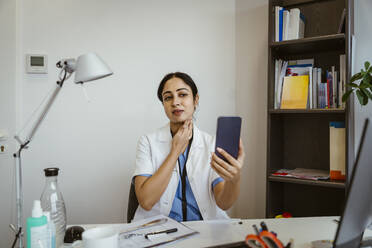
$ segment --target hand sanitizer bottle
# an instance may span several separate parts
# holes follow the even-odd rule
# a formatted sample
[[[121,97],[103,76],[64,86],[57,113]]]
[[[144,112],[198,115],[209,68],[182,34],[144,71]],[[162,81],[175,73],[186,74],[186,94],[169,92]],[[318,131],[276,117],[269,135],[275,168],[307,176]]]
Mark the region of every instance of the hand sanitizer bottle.
[[[32,213],[32,217],[28,218],[26,223],[27,227],[26,231],[27,233],[27,248],[33,248],[46,247],[47,229],[47,218],[43,214],[40,201],[39,200],[35,200],[33,206]]]
[[[53,221],[50,217],[50,212],[46,211],[42,213],[47,217],[48,224],[47,222],[48,240],[47,248],[56,248],[56,241],[55,237],[56,231],[55,225]]]

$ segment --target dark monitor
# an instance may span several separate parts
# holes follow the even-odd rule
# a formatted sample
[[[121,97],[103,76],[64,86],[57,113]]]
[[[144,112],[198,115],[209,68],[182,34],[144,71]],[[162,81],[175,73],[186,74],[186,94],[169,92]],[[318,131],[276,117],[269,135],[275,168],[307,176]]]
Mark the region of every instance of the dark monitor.
[[[356,159],[352,173],[349,187],[347,193],[346,202],[343,213],[337,231],[334,243],[334,248],[355,248],[360,247],[364,231],[371,222],[372,204],[372,128],[370,127],[369,120],[366,119],[364,126]]]

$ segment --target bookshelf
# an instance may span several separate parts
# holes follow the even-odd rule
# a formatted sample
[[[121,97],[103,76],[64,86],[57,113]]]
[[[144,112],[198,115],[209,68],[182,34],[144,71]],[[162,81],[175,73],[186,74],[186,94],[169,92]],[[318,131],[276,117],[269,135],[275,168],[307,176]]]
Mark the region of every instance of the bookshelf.
[[[330,121],[345,121],[346,128],[345,149],[346,173],[348,179],[354,162],[354,126],[352,97],[344,108],[326,109],[274,109],[275,81],[275,59],[285,60],[314,59],[314,67],[319,67],[324,70],[335,66],[338,71],[340,67],[339,57],[342,53],[346,55],[346,82],[351,77],[351,35],[353,31],[353,0],[269,0],[268,84],[267,163],[266,217],[271,218],[284,212],[289,212],[296,217],[341,215],[342,210],[348,184],[348,180],[344,181],[330,180],[320,181],[274,176],[270,173],[280,169],[293,169],[298,168],[330,170],[329,160],[330,156],[329,125]],[[305,32],[304,38],[300,39],[275,42],[275,6],[281,6],[288,10],[292,8],[299,8],[306,19]],[[346,8],[345,27],[345,33],[337,33],[342,13]],[[326,79],[323,71],[322,78]]]

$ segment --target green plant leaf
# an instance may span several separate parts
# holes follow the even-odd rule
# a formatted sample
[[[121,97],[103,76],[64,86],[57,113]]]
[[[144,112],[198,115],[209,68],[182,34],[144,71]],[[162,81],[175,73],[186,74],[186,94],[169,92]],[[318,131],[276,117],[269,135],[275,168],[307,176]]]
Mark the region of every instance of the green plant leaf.
[[[364,96],[363,99],[363,105],[366,105],[368,102],[368,96]]]
[[[351,77],[350,82],[353,82],[357,80],[362,79],[364,75],[360,72],[355,74]]]
[[[366,89],[371,87],[372,85],[368,83],[362,82],[358,88],[362,89]]]
[[[354,83],[349,83],[347,84],[346,85],[353,88],[359,88],[359,85],[358,85]]]
[[[356,94],[361,105],[366,105],[368,101],[368,97],[360,90],[358,90],[357,89]]]
[[[342,96],[342,102],[346,102],[350,95],[354,90],[353,89],[348,91]]]
[[[372,73],[372,66],[371,66],[368,71],[368,73]]]
[[[367,89],[361,89],[361,90],[364,94],[368,96],[368,98],[372,100],[372,93]]]
[[[359,88],[368,88],[372,86],[371,84],[372,80],[372,78],[368,73],[364,75],[360,83]]]
[[[367,60],[364,65],[365,65],[365,69],[367,72],[370,66],[370,64]]]
[[[362,82],[370,84],[372,82],[372,78],[370,74],[368,73],[367,73],[363,76],[362,81]]]

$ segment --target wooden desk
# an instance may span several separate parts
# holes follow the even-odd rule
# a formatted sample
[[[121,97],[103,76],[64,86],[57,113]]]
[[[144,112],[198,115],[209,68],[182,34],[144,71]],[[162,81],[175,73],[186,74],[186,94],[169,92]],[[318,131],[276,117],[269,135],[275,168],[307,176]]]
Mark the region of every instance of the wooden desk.
[[[285,244],[293,237],[295,248],[311,248],[311,241],[325,239],[333,240],[337,229],[337,224],[334,220],[340,217],[309,217],[307,218],[271,219],[251,219],[241,220],[243,224],[239,224],[239,220],[205,221],[199,221],[185,222],[184,224],[193,229],[198,231],[199,233],[188,238],[167,244],[162,246],[163,247],[191,248],[216,246],[223,247],[239,247],[239,242],[244,241],[247,234],[255,233],[252,227],[253,224],[259,225],[261,221],[265,221],[270,231],[274,231],[278,234],[278,238]],[[102,225],[83,225],[83,227],[87,229],[98,226],[104,226]],[[367,229],[364,236],[372,236],[372,231]]]

